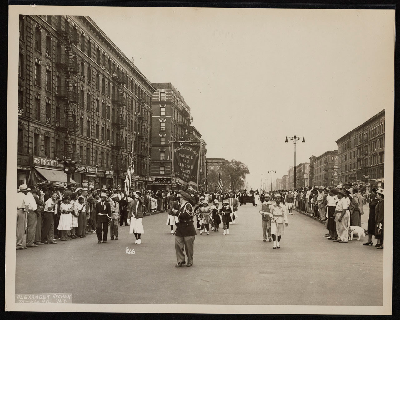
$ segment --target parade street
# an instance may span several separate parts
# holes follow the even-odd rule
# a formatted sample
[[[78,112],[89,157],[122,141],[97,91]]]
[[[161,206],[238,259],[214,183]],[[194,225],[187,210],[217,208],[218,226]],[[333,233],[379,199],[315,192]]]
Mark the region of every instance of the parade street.
[[[145,231],[140,245],[134,245],[134,236],[129,234],[129,227],[120,227],[119,240],[99,245],[95,234],[90,234],[85,238],[61,242],[56,245],[46,245],[17,252],[16,294],[72,293],[72,303],[89,304],[179,304],[310,305],[382,306],[383,251],[371,246],[363,246],[364,239],[343,244],[335,243],[324,238],[326,230],[323,224],[297,212],[289,216],[289,225],[285,230],[280,249],[272,250],[272,243],[262,241],[261,220],[258,207],[248,204],[239,207],[237,223],[231,226],[229,235],[223,236],[221,227],[219,233],[210,232],[209,236],[197,235],[195,240],[194,265],[190,268],[175,268],[176,261],[173,236],[166,225],[167,214],[163,213],[145,217],[143,221]],[[127,248],[136,252],[128,255]]]

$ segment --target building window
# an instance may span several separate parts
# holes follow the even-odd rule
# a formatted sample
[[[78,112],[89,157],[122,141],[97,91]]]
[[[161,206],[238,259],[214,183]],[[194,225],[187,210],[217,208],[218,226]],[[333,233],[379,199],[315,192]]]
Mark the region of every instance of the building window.
[[[106,108],[107,112],[106,118],[109,120],[110,120],[110,107],[108,104]]]
[[[84,52],[85,52],[85,37],[83,33],[82,33],[80,37],[80,43],[81,51]]]
[[[46,55],[49,56],[51,55],[51,38],[50,36],[46,36]]]
[[[41,65],[39,63],[35,63],[35,70],[34,77],[35,85],[40,87],[41,81]]]
[[[35,115],[36,119],[40,121],[40,100],[39,98],[35,98]]]
[[[166,128],[165,122],[161,122],[160,125],[160,129],[161,131],[165,131],[165,126]]]
[[[84,79],[85,75],[85,65],[83,61],[80,63],[80,67],[81,75]]]
[[[160,151],[160,160],[165,160],[165,151]]]
[[[100,156],[100,165],[103,166],[104,166],[104,153],[105,152],[101,151]]]
[[[46,70],[46,89],[47,91],[51,91],[51,72],[50,70]]]
[[[100,125],[96,124],[96,138],[99,139],[99,126]]]
[[[50,157],[50,138],[49,136],[45,136],[44,141],[44,147],[45,155],[46,157]]]
[[[101,49],[97,48],[96,53],[96,60],[97,64],[101,65],[100,64],[100,50]]]
[[[92,55],[92,47],[90,39],[88,42],[88,56],[91,57]]]
[[[88,92],[87,97],[87,111],[91,111],[91,96]]]
[[[162,175],[166,174],[165,173],[165,167],[164,166],[160,166],[159,174]]]
[[[58,106],[56,106],[56,114],[55,112],[56,116],[56,122],[59,123],[60,123],[60,107]]]
[[[100,76],[97,72],[96,77],[96,87],[97,91],[99,88]]]
[[[89,65],[87,70],[88,78],[88,84],[91,84],[92,76],[91,68]]]
[[[166,114],[165,107],[161,107],[160,110],[160,114],[161,116],[165,116]]]
[[[105,128],[106,127],[102,126],[101,131],[101,140],[104,141],[105,139]]]
[[[23,92],[24,91],[20,90],[18,92],[18,108],[19,110],[23,110]]]
[[[87,137],[90,137],[91,135],[91,131],[90,126],[91,128],[91,122],[89,118],[87,121]]]
[[[90,155],[91,151],[90,153],[90,146],[87,146],[86,151],[86,164],[89,165],[91,164]]]
[[[82,88],[80,91],[80,106],[83,110],[84,108],[84,92]]]
[[[41,51],[41,32],[39,28],[36,28],[35,31],[35,48],[37,51]]]
[[[105,118],[106,116],[106,107],[103,101],[102,103],[102,108],[101,106],[102,112],[102,117]]]
[[[83,121],[83,117],[81,117],[80,120],[80,134],[82,137],[84,133],[83,130],[84,132]]]
[[[102,91],[101,89],[102,94],[105,94],[105,79],[103,76],[102,81]]]
[[[19,57],[18,72],[18,76],[22,78],[23,78],[24,66],[24,61],[23,54],[21,53],[19,53]]]
[[[40,156],[40,148],[39,150],[40,142],[40,135],[36,133],[34,135],[34,155],[36,156]]]
[[[107,129],[107,136],[106,138],[109,142],[110,138],[110,131],[111,130]]]
[[[46,123],[51,123],[51,105],[48,101],[46,104]]]
[[[96,99],[96,111],[98,114],[100,110],[99,105],[99,101],[100,100]]]
[[[160,101],[166,101],[166,93],[164,91],[160,91]]]
[[[95,155],[95,160],[94,161],[97,166],[98,162],[98,151],[96,148]]]
[[[161,137],[160,139],[160,143],[161,145],[165,145],[166,142],[165,137]]]

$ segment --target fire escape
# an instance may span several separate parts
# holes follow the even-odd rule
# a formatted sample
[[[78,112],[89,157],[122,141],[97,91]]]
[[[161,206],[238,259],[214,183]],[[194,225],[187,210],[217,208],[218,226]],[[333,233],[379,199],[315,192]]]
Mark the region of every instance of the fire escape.
[[[135,113],[138,123],[137,122],[138,130],[138,134],[137,138],[135,142],[135,152],[137,156],[137,174],[143,178],[146,170],[146,178],[148,175],[149,166],[148,163],[148,146],[149,148],[148,122],[146,117],[144,108],[145,102],[143,97],[140,97],[138,101],[139,101],[139,108],[137,113]]]
[[[115,161],[115,168],[117,177],[116,184],[119,185],[120,181],[120,175],[123,171],[125,167],[123,164],[123,157],[122,153],[125,146],[124,135],[124,129],[127,125],[127,121],[125,115],[126,99],[124,95],[124,87],[123,87],[125,80],[123,74],[118,74],[114,72],[113,79],[116,84],[117,88],[115,95],[112,99],[112,102],[115,107],[117,111],[116,114],[112,120],[112,125],[115,129],[116,134],[114,143],[112,145],[112,150]]]
[[[64,162],[64,169],[68,176],[74,172],[77,156],[71,145],[76,143],[77,122],[76,113],[76,104],[78,100],[78,89],[75,81],[78,71],[78,64],[77,57],[73,52],[72,45],[77,43],[78,38],[76,32],[70,30],[67,20],[64,26],[59,26],[59,32],[62,45],[60,49],[64,48],[64,52],[57,52],[55,65],[58,71],[64,76],[65,80],[61,80],[61,84],[56,87],[55,97],[57,106],[64,105],[65,114],[56,119],[56,132],[60,133],[64,146],[63,150],[57,157]]]

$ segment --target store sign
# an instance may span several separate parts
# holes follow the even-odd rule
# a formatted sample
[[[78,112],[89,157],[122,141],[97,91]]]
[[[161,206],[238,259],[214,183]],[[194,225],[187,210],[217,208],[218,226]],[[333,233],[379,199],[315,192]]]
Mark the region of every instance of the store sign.
[[[98,177],[105,177],[105,172],[103,171],[98,171],[97,174]]]
[[[60,163],[56,160],[49,159],[47,158],[37,157],[33,157],[33,161],[34,165],[40,166],[53,167],[63,168],[63,164]]]
[[[105,174],[108,175],[113,175],[113,171],[107,171],[106,169]]]
[[[28,155],[18,155],[17,158],[17,165],[20,166],[29,166],[30,164],[30,156]]]
[[[154,180],[155,183],[166,184],[170,184],[172,183],[171,178],[161,178],[155,177]]]
[[[94,167],[87,167],[86,170],[87,173],[95,174],[96,172],[96,168]]]

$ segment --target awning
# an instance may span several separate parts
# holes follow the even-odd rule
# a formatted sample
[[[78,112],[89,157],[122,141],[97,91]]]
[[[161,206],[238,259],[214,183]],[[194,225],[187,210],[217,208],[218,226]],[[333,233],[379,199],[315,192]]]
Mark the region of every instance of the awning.
[[[64,171],[60,170],[48,169],[36,167],[36,171],[45,178],[45,180],[52,182],[56,182],[65,183],[67,182],[67,175]],[[70,182],[71,183],[75,183],[75,182],[71,177]]]

